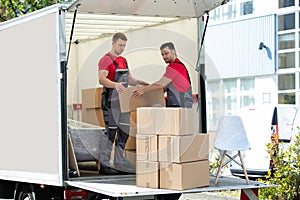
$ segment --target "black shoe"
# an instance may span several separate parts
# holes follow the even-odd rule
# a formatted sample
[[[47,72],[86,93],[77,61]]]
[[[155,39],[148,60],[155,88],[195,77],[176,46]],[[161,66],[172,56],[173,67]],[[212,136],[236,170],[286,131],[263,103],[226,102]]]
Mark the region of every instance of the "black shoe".
[[[110,167],[104,166],[100,166],[99,174],[108,175],[115,175],[119,174],[118,171]]]

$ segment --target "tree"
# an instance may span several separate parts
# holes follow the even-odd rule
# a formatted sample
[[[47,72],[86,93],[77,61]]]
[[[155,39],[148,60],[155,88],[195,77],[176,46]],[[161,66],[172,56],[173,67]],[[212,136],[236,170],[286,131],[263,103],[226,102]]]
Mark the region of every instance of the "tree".
[[[69,1],[71,0],[1,0],[0,3],[0,22],[6,21],[13,18],[18,17],[27,13],[29,13],[35,11],[53,4],[61,2]]]

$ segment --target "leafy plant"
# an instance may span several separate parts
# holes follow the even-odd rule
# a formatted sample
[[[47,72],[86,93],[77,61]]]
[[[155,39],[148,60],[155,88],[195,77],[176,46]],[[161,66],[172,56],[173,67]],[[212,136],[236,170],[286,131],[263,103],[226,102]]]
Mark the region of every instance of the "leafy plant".
[[[53,4],[61,2],[65,2],[66,0],[2,0],[0,2],[0,22],[6,21],[13,18],[32,12]],[[67,1],[71,1],[69,0],[67,0]]]
[[[278,187],[272,187],[268,188],[260,189],[259,195],[259,199],[282,200],[300,200],[300,187],[299,189],[300,182],[300,134],[297,134],[292,144],[285,148],[283,143],[276,145],[276,147],[271,149],[270,156],[273,162],[273,170],[268,173],[265,180],[258,180],[269,184],[274,184]],[[268,144],[269,148],[273,144]]]

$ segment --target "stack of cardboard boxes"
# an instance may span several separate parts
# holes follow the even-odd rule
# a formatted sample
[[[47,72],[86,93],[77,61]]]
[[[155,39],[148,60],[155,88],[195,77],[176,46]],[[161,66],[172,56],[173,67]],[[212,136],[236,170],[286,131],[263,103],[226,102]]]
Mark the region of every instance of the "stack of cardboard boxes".
[[[194,114],[192,109],[179,108],[151,107],[137,108],[137,120],[136,151],[137,155],[136,168],[137,175],[136,180],[136,185],[141,187],[158,188],[173,189],[180,190],[198,187],[209,186],[209,163],[208,159],[209,147],[209,139],[208,134],[194,134]]]
[[[104,127],[105,126],[103,117],[103,113],[101,108],[101,104],[102,94],[103,88],[99,88],[92,88],[82,89],[82,122],[88,123],[91,124],[98,126]]]
[[[137,107],[146,106],[165,106],[164,92],[163,89],[150,92],[140,97],[136,97],[132,96],[133,91],[138,87],[130,87],[124,92],[120,93],[120,104],[121,112],[130,112],[130,130],[129,137],[126,144],[125,149],[125,156],[129,161],[135,169],[136,163],[136,143],[137,121],[137,116],[136,111]],[[82,89],[82,120],[83,122],[103,127],[105,127],[103,116],[103,112],[101,108],[101,103],[103,87],[99,87],[97,88],[90,88]],[[112,156],[113,158],[114,151],[112,151]]]
[[[130,163],[134,169],[136,165],[136,136],[137,128],[136,121],[137,123],[136,115],[136,111],[132,111],[131,113],[130,111],[130,131],[128,139],[125,146],[125,158],[127,158]]]

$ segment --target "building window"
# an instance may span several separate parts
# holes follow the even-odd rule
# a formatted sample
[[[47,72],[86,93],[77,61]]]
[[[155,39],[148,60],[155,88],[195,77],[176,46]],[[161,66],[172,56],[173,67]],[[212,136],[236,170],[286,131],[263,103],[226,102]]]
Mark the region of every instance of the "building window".
[[[240,4],[240,14],[241,16],[251,14],[253,13],[253,2],[251,1],[246,1],[248,2],[244,2]]]
[[[299,44],[299,48],[300,46],[300,31],[299,34],[299,39],[298,37],[299,43],[298,41]],[[299,22],[300,22],[300,21],[299,20]]]
[[[211,16],[210,14],[210,19],[216,21],[220,20],[220,10],[221,9],[217,8],[213,10]]]
[[[295,52],[291,52],[289,53],[284,53],[278,54],[278,68],[280,69],[295,68]]]
[[[295,0],[279,0],[279,2],[278,0],[279,8],[290,7],[291,6],[295,6]]]
[[[255,87],[255,82],[254,78],[241,78],[240,83],[241,81],[240,86],[240,90],[243,91],[250,91],[254,89]]]
[[[292,14],[289,14],[278,16],[278,31],[286,30],[295,29],[295,13],[290,13]]]
[[[278,77],[278,90],[288,90],[295,89],[295,74],[279,74]]]
[[[279,93],[278,96],[278,103],[281,104],[294,104],[296,103],[295,98],[295,93]]]
[[[229,95],[231,96],[227,96],[225,99],[226,108],[227,112],[229,112],[233,110],[237,110],[237,99],[236,95]]]
[[[295,33],[291,33],[287,34],[284,34],[278,35],[278,48],[279,50],[288,49],[295,48]]]
[[[223,20],[229,20],[236,17],[236,8],[235,4],[230,4],[226,6],[225,5],[222,9],[223,13]]]
[[[299,51],[299,61],[298,65],[299,65],[298,67],[300,67],[300,53]],[[299,86],[299,88],[300,88],[300,87]]]
[[[224,89],[226,93],[236,92],[237,90],[237,83],[236,79],[226,79],[223,81],[224,87]]]
[[[255,99],[253,95],[244,95],[246,96],[241,96],[240,99],[240,108],[247,107],[247,106],[251,106],[255,105]]]
[[[255,85],[255,79],[253,78],[241,78],[240,81],[240,108],[242,108],[248,106],[255,105],[254,91]]]

